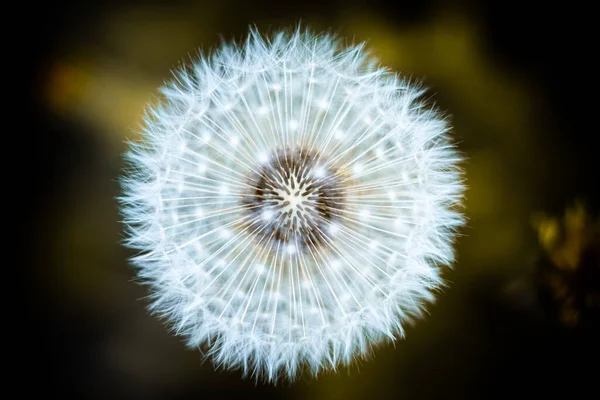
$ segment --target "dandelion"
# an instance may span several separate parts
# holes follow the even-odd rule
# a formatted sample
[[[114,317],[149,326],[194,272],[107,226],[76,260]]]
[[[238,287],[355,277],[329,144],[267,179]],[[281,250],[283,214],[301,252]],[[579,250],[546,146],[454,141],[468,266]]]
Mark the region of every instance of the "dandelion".
[[[122,208],[128,233],[127,244],[141,251],[132,259],[141,280],[151,286],[151,310],[168,321],[175,332],[186,338],[188,345],[204,349],[218,367],[241,368],[244,373],[269,380],[293,379],[304,369],[313,373],[347,364],[379,343],[401,337],[405,323],[419,317],[441,284],[440,266],[453,263],[453,237],[464,219],[457,210],[463,191],[459,157],[447,135],[449,128],[444,118],[421,101],[424,89],[378,66],[362,45],[344,47],[337,38],[299,30],[265,38],[254,30],[242,45],[227,45],[175,73],[175,80],[162,88],[163,102],[148,109],[142,142],[132,144],[127,156],[131,167],[123,181]]]

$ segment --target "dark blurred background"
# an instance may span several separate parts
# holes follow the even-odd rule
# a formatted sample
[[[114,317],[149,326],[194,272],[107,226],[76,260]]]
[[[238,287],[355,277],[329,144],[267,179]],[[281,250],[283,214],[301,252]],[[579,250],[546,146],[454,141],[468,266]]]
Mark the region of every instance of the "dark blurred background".
[[[25,186],[34,193],[20,198],[26,212],[20,214],[24,247],[26,320],[19,333],[27,340],[28,355],[20,357],[18,370],[27,371],[28,383],[21,389],[78,398],[133,398],[166,399],[249,397],[274,398],[357,399],[502,398],[525,395],[598,398],[600,285],[598,168],[594,109],[598,102],[592,87],[595,75],[590,17],[594,12],[572,2],[555,4],[518,1],[320,1],[137,1],[90,1],[71,4],[52,2],[34,5],[23,15],[5,14],[5,19],[18,18],[29,57],[10,60],[25,66],[32,109],[22,121],[29,127],[23,135],[29,158],[21,169]],[[125,139],[137,139],[144,105],[158,96],[156,90],[178,63],[227,39],[243,37],[251,23],[268,32],[300,22],[317,31],[332,30],[357,41],[366,41],[382,63],[405,75],[420,78],[431,88],[431,101],[450,113],[459,148],[468,157],[466,213],[469,220],[457,245],[458,263],[444,274],[450,285],[430,308],[428,317],[407,329],[407,339],[376,349],[370,359],[340,370],[274,387],[241,378],[238,372],[219,372],[196,351],[190,350],[145,311],[144,289],[132,282],[133,272],[126,260],[132,253],[118,244],[122,237],[116,200]]]

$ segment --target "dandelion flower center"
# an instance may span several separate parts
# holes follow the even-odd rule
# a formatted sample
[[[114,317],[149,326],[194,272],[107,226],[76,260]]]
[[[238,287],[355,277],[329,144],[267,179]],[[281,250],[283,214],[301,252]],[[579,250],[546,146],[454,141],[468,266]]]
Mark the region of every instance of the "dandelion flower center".
[[[257,175],[249,179],[249,185],[252,189],[250,194],[243,201],[247,211],[260,220],[260,232],[257,236],[268,245],[273,239],[277,246],[285,246],[288,252],[305,251],[308,246],[316,246],[322,242],[337,218],[335,214],[343,209],[344,188],[338,171],[328,165],[320,154],[299,148],[276,152],[265,162]]]

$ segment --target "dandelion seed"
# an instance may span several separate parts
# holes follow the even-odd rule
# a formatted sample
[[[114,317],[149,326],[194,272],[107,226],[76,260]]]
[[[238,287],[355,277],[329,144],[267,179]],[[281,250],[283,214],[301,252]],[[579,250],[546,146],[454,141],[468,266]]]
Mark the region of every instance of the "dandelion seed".
[[[273,381],[281,378],[294,379],[304,367],[313,373],[347,364],[387,338],[402,336],[406,319],[419,317],[442,281],[438,267],[453,262],[452,239],[464,220],[457,210],[463,189],[458,156],[449,139],[446,121],[419,100],[424,90],[377,66],[362,46],[344,47],[331,36],[298,31],[277,34],[267,40],[253,30],[243,45],[227,45],[176,74],[176,79],[163,89],[164,101],[148,109],[142,142],[133,144],[127,156],[131,167],[123,182],[122,208],[128,234],[127,244],[141,251],[133,260],[140,278],[152,287],[152,310],[169,321],[175,332],[184,336],[190,346],[204,346],[218,367],[241,368],[245,373]]]

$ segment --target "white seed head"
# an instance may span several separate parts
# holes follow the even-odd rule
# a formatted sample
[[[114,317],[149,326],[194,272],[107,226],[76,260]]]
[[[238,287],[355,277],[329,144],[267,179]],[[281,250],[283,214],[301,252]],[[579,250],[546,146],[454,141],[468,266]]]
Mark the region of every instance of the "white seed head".
[[[442,285],[439,267],[453,262],[453,237],[464,219],[457,210],[463,190],[459,156],[447,136],[448,123],[419,100],[424,90],[377,66],[362,46],[344,47],[333,37],[299,30],[266,39],[253,30],[243,45],[227,45],[175,73],[175,79],[162,89],[163,102],[148,108],[142,142],[132,144],[127,156],[130,168],[123,180],[122,209],[128,234],[127,244],[141,251],[133,260],[140,278],[151,286],[153,311],[168,320],[176,333],[184,336],[190,346],[204,347],[218,366],[242,369],[245,373],[273,381],[283,377],[293,380],[304,367],[313,373],[348,363],[385,339],[402,336],[405,321],[421,315],[426,302],[433,301],[433,291]]]

